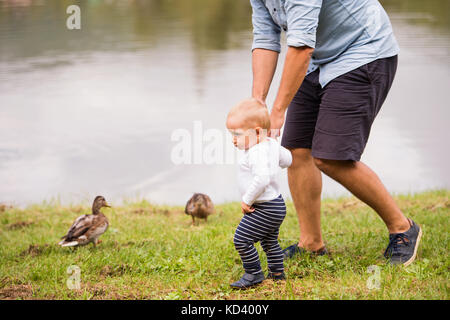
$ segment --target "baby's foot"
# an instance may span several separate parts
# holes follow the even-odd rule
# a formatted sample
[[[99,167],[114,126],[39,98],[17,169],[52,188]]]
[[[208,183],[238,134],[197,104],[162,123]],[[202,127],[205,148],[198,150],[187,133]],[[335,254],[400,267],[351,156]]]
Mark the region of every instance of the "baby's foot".
[[[254,286],[260,283],[264,280],[264,274],[261,270],[259,273],[255,274],[245,273],[240,280],[237,281],[229,285],[233,288],[238,289],[246,289],[250,287]]]
[[[266,279],[271,279],[275,281],[280,280],[285,280],[286,278],[284,271],[282,272],[276,273],[272,273],[274,272],[269,271],[267,276]]]

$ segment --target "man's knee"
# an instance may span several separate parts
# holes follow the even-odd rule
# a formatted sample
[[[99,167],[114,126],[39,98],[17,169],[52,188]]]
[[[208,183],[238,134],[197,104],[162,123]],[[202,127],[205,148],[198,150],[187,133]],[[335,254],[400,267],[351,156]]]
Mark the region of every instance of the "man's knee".
[[[314,161],[311,155],[311,149],[301,148],[297,148],[295,149],[290,149],[293,158],[291,167],[289,168],[294,168],[304,166],[305,162],[306,163]]]
[[[314,157],[313,159],[314,163],[318,169],[322,171],[326,171],[326,170],[329,165],[329,161],[325,159],[316,158]]]
[[[351,160],[334,160],[324,159],[313,157],[313,159],[314,163],[319,170],[325,173],[331,172],[333,169],[341,167],[350,167],[354,166],[356,162]]]

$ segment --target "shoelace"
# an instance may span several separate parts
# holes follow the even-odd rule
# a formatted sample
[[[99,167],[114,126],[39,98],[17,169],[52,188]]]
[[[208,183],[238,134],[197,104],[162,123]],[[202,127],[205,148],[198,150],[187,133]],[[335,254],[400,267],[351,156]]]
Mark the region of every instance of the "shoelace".
[[[387,254],[391,256],[397,252],[398,250],[398,245],[399,243],[403,243],[404,245],[409,246],[410,242],[406,234],[402,233],[397,233],[391,238],[387,247],[384,254],[386,256]]]

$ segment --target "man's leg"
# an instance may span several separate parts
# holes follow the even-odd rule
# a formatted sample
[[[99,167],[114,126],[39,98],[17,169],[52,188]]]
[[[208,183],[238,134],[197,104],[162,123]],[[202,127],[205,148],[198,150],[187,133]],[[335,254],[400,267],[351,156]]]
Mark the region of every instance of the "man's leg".
[[[288,169],[288,181],[291,194],[297,214],[300,228],[300,238],[298,243],[294,244],[283,250],[285,257],[292,257],[298,250],[298,246],[309,251],[316,251],[324,247],[321,233],[320,222],[320,215],[322,180],[321,173],[315,165],[311,152],[312,143],[321,100],[319,95],[321,88],[319,81],[319,69],[306,76],[296,95],[288,108],[281,145],[285,147],[291,151],[293,159],[292,164]]]
[[[312,144],[312,154],[314,162],[321,171],[344,186],[357,197],[375,210],[385,222],[390,233],[396,233],[408,230],[409,223],[376,174],[368,167],[359,161],[369,137],[372,124],[382,105],[387,96],[395,75],[397,64],[397,56],[388,58],[379,59],[340,76],[331,81],[321,92],[321,103]]]
[[[375,210],[385,223],[390,233],[398,233],[407,231],[410,227],[408,220],[403,214],[377,175],[367,166],[363,163],[359,161],[328,160],[324,159],[314,158],[314,162],[319,169],[327,175],[341,184],[349,190],[355,196]]]
[[[405,217],[376,174],[360,160],[368,140],[372,124],[387,96],[395,75],[397,64],[397,56],[378,59],[340,76],[334,79],[325,86],[321,92],[321,102],[312,143],[311,154],[317,167],[323,172],[344,186],[357,197],[375,210],[385,223],[389,231],[389,242],[384,255],[391,263],[407,265],[414,261],[422,232],[420,227],[411,220]]]
[[[322,188],[322,180],[321,173],[315,165],[310,149],[301,148],[291,149],[293,159],[292,164],[288,169],[288,181],[291,194],[298,217],[300,232],[299,246],[310,251],[316,251],[320,249],[324,246],[321,233],[320,220],[321,192]]]

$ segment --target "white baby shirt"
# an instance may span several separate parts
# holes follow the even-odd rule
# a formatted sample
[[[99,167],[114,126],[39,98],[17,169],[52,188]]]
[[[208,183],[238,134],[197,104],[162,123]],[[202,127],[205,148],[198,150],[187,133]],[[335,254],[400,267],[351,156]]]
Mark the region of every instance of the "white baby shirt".
[[[250,206],[255,202],[263,202],[275,199],[280,195],[279,174],[282,168],[286,168],[290,166],[292,162],[292,156],[290,151],[279,144],[275,139],[268,137],[263,141],[244,151],[244,155],[239,162],[238,179],[239,189],[243,202]]]

